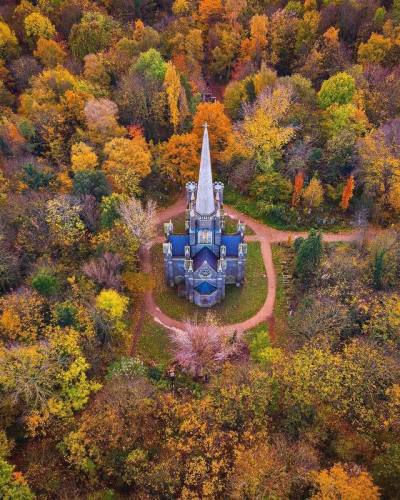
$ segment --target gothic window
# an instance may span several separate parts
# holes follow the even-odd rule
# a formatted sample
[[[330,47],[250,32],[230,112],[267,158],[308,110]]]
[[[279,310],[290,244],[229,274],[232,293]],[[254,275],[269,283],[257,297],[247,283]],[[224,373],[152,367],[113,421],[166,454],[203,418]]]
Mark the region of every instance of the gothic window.
[[[212,231],[208,230],[200,230],[198,234],[198,243],[201,244],[212,244]]]

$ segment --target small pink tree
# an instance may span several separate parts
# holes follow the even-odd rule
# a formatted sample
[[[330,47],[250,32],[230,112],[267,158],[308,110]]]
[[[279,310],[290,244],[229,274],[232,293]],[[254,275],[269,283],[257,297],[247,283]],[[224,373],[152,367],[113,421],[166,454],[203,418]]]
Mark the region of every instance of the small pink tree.
[[[227,360],[237,356],[243,351],[242,332],[236,332],[232,334],[228,334],[218,327],[214,319],[208,318],[206,323],[200,324],[189,321],[186,322],[184,331],[177,330],[170,333],[170,338],[174,348],[175,361],[182,369],[194,377],[199,378],[204,376],[213,371],[223,364]]]

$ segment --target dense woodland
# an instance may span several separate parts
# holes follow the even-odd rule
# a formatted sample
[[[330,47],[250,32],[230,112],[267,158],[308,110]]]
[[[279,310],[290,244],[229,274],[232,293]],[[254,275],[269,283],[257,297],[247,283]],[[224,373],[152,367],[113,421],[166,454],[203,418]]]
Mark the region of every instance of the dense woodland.
[[[400,480],[400,0],[350,0],[0,0],[0,498],[9,499],[268,499],[367,500],[399,498]],[[273,227],[310,230],[310,234],[273,249],[276,262],[294,277],[290,286],[279,285],[273,336],[264,326],[228,339],[217,335],[212,315],[203,324],[188,323],[185,338],[165,335],[172,355],[165,360],[136,350],[142,296],[160,277],[146,274],[141,267],[141,249],[156,234],[155,210],[182,196],[182,187],[197,176],[203,123],[208,122],[215,177],[225,183],[227,202]],[[322,244],[320,230],[359,230],[361,237],[355,244]],[[152,336],[158,327],[151,323],[145,326]]]

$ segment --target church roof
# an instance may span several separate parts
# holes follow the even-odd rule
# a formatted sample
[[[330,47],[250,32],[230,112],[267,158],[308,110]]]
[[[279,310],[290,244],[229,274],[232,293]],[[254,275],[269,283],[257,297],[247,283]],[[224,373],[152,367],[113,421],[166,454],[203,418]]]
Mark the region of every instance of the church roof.
[[[212,174],[209,142],[208,129],[207,124],[204,124],[204,130],[201,157],[199,176],[196,201],[196,212],[200,215],[208,216],[215,212],[215,207]]]
[[[185,245],[189,245],[190,239],[189,240],[189,235],[174,235],[170,234],[168,238],[172,246],[172,255],[175,256],[184,256],[185,252]]]
[[[214,254],[209,248],[205,247],[204,247],[194,256],[193,261],[193,266],[194,270],[198,269],[204,262],[205,260],[213,269],[217,270],[217,258]]]
[[[226,247],[226,255],[229,256],[238,256],[239,251],[238,249],[239,245],[242,241],[242,239],[241,235],[235,235],[237,234],[229,235],[225,235],[223,234],[221,238],[221,245],[225,245]]]
[[[217,288],[213,285],[207,282],[202,282],[197,286],[196,285],[195,290],[202,295],[209,295],[214,292]]]

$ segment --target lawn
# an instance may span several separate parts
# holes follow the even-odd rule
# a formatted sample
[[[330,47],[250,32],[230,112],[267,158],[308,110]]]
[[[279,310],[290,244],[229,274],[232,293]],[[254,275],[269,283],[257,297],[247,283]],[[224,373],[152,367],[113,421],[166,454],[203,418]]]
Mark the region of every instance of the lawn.
[[[283,273],[289,275],[293,274],[294,262],[294,250],[284,245],[272,245],[272,256],[277,278],[277,286],[274,310],[275,326],[274,324],[276,338],[283,342],[287,339],[288,331],[288,317],[291,297],[293,293],[293,284],[291,284],[289,279],[284,283]]]
[[[266,298],[267,290],[267,280],[259,242],[248,243],[248,253],[245,285],[239,288],[233,285],[227,286],[225,300],[211,309],[217,320],[224,324],[230,324],[240,322],[253,316],[262,306]],[[155,302],[164,313],[175,319],[184,320],[188,318],[199,321],[204,321],[210,309],[203,309],[196,306],[185,299],[178,297],[177,290],[167,286],[164,279],[163,258],[161,245],[154,245],[152,249],[152,265],[156,282],[154,293]]]
[[[174,232],[180,234],[185,233],[185,214],[183,213],[173,218],[172,217],[172,221],[174,226]],[[225,215],[225,233],[235,233],[237,228],[237,220]],[[245,235],[250,235],[255,234],[250,227],[246,227]],[[164,224],[161,224],[158,229],[158,234],[164,234]]]
[[[137,353],[144,362],[151,363],[157,363],[168,364],[171,359],[169,339],[168,336],[168,331],[161,325],[155,322],[150,315],[146,314],[143,324],[137,347]]]

